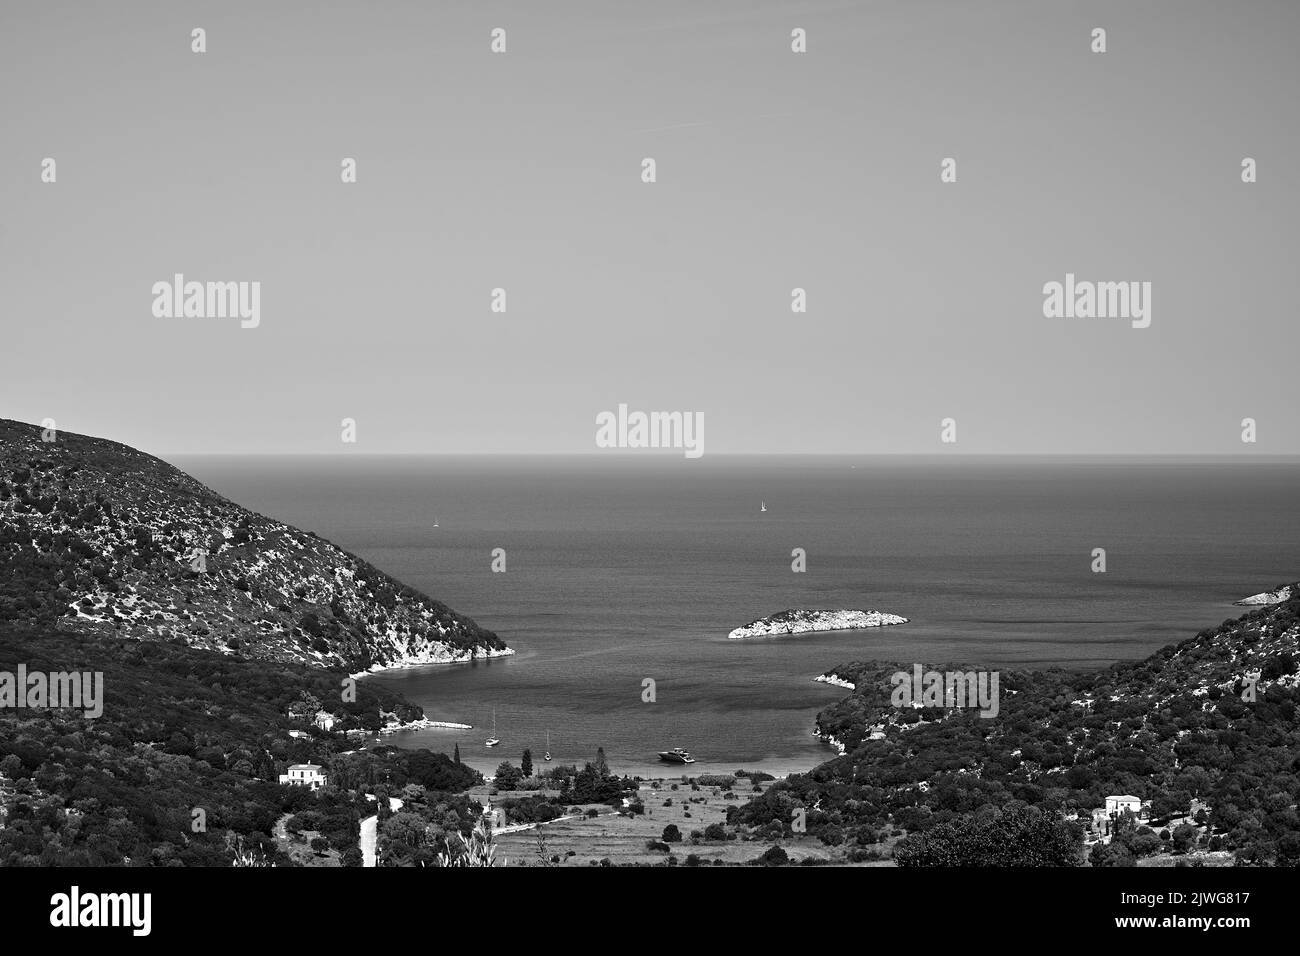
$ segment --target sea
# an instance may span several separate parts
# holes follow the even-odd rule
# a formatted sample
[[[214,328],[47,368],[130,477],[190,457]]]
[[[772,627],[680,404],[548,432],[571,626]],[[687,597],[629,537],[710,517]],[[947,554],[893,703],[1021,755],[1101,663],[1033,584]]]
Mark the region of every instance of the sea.
[[[988,668],[1098,667],[1143,656],[1245,612],[1231,602],[1300,578],[1300,460],[1289,458],[841,457],[611,456],[392,456],[186,457],[173,462],[219,493],[254,510],[318,534],[495,631],[518,653],[507,658],[384,672],[364,678],[396,688],[434,720],[471,724],[472,730],[430,729],[387,736],[396,746],[452,752],[485,773],[529,749],[538,764],[548,744],[555,764],[584,764],[602,747],[613,771],[646,776],[679,775],[656,754],[680,746],[696,755],[692,774],[760,770],[780,775],[808,770],[835,754],[813,735],[816,713],[848,692],[812,679],[844,662],[957,663]],[[729,641],[728,632],[765,615],[795,607],[879,610],[906,616],[910,623],[875,629]],[[501,746],[487,749],[494,713]],[[796,548],[805,554],[806,571],[793,571]]]

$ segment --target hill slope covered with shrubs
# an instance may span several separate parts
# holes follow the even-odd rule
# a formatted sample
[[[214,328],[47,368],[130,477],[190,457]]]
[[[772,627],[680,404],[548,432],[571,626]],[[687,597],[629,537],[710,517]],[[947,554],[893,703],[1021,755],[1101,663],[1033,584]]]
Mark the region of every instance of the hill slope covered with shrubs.
[[[512,653],[496,635],[321,538],[238,506],[167,463],[115,442],[60,432],[48,443],[38,427],[0,419],[0,622],[26,623],[63,631],[171,641],[216,652],[360,671],[378,665],[444,662]]]
[[[1082,827],[1109,794],[1131,794],[1151,802],[1152,821],[1179,817],[1197,806],[1204,819],[1197,846],[1231,852],[1238,863],[1300,865],[1300,695],[1296,642],[1300,631],[1300,588],[1291,586],[1288,599],[1250,612],[1136,662],[1121,662],[1098,672],[1046,671],[1001,673],[1001,712],[987,720],[972,709],[892,707],[889,674],[906,666],[855,661],[828,672],[857,686],[851,695],[818,714],[818,732],[843,744],[845,753],[806,774],[793,776],[733,813],[733,822],[788,834],[794,809],[805,808],[808,831],[864,857],[880,854],[886,843],[906,833],[892,854],[900,863],[939,864],[960,858],[964,847],[1010,846],[1010,832],[1024,849],[1021,864],[1083,858]],[[1093,862],[1133,862],[1126,847],[1097,855]]]

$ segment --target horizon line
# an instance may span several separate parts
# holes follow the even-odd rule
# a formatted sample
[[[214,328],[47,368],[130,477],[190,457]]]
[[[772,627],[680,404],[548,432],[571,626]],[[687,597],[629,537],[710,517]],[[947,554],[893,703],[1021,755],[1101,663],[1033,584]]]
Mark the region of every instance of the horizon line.
[[[363,452],[343,451],[177,451],[149,453],[184,455],[188,457],[282,457],[341,458],[450,457],[473,458],[505,457],[634,459],[700,461],[706,458],[814,458],[818,457],[905,458],[1214,458],[1227,460],[1300,459],[1300,452],[1250,452],[1246,454],[1221,452],[871,452],[845,451],[815,452],[770,452],[764,451],[716,452],[689,460],[677,450],[659,449],[648,454],[644,451],[611,450],[591,452],[494,451],[488,452],[424,451]]]

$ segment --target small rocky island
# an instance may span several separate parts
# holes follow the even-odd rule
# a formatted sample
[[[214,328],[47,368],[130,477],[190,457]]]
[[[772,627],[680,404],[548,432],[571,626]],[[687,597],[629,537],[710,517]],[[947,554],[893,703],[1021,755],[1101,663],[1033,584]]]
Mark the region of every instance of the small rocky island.
[[[734,639],[835,630],[860,629],[907,623],[908,619],[898,615],[878,611],[791,609],[774,614],[733,630],[728,635],[728,639]]]

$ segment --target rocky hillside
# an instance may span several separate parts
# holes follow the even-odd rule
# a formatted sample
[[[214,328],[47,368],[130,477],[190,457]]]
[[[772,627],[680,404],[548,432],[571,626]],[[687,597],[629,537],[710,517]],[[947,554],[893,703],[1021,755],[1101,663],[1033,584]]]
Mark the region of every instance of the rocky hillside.
[[[818,714],[818,731],[844,754],[805,775],[796,775],[736,812],[736,822],[787,827],[792,806],[808,807],[807,828],[868,857],[883,852],[885,840],[983,819],[1015,800],[1057,819],[1088,819],[1109,794],[1131,794],[1152,802],[1154,816],[1171,819],[1200,809],[1207,821],[1197,837],[1204,849],[1231,851],[1238,862],[1300,864],[1300,680],[1297,642],[1300,637],[1300,588],[1290,585],[1285,600],[1258,608],[1145,658],[1096,671],[1000,672],[1001,712],[987,720],[971,708],[893,707],[890,674],[913,665],[857,662],[837,666],[822,676],[855,686],[851,694]],[[971,669],[934,662],[933,670]]]
[[[62,432],[46,443],[38,427],[0,419],[0,619],[144,639],[167,640],[226,653],[359,671],[375,667],[462,660],[513,653],[496,635],[321,538],[240,507],[165,462],[115,442]]]

